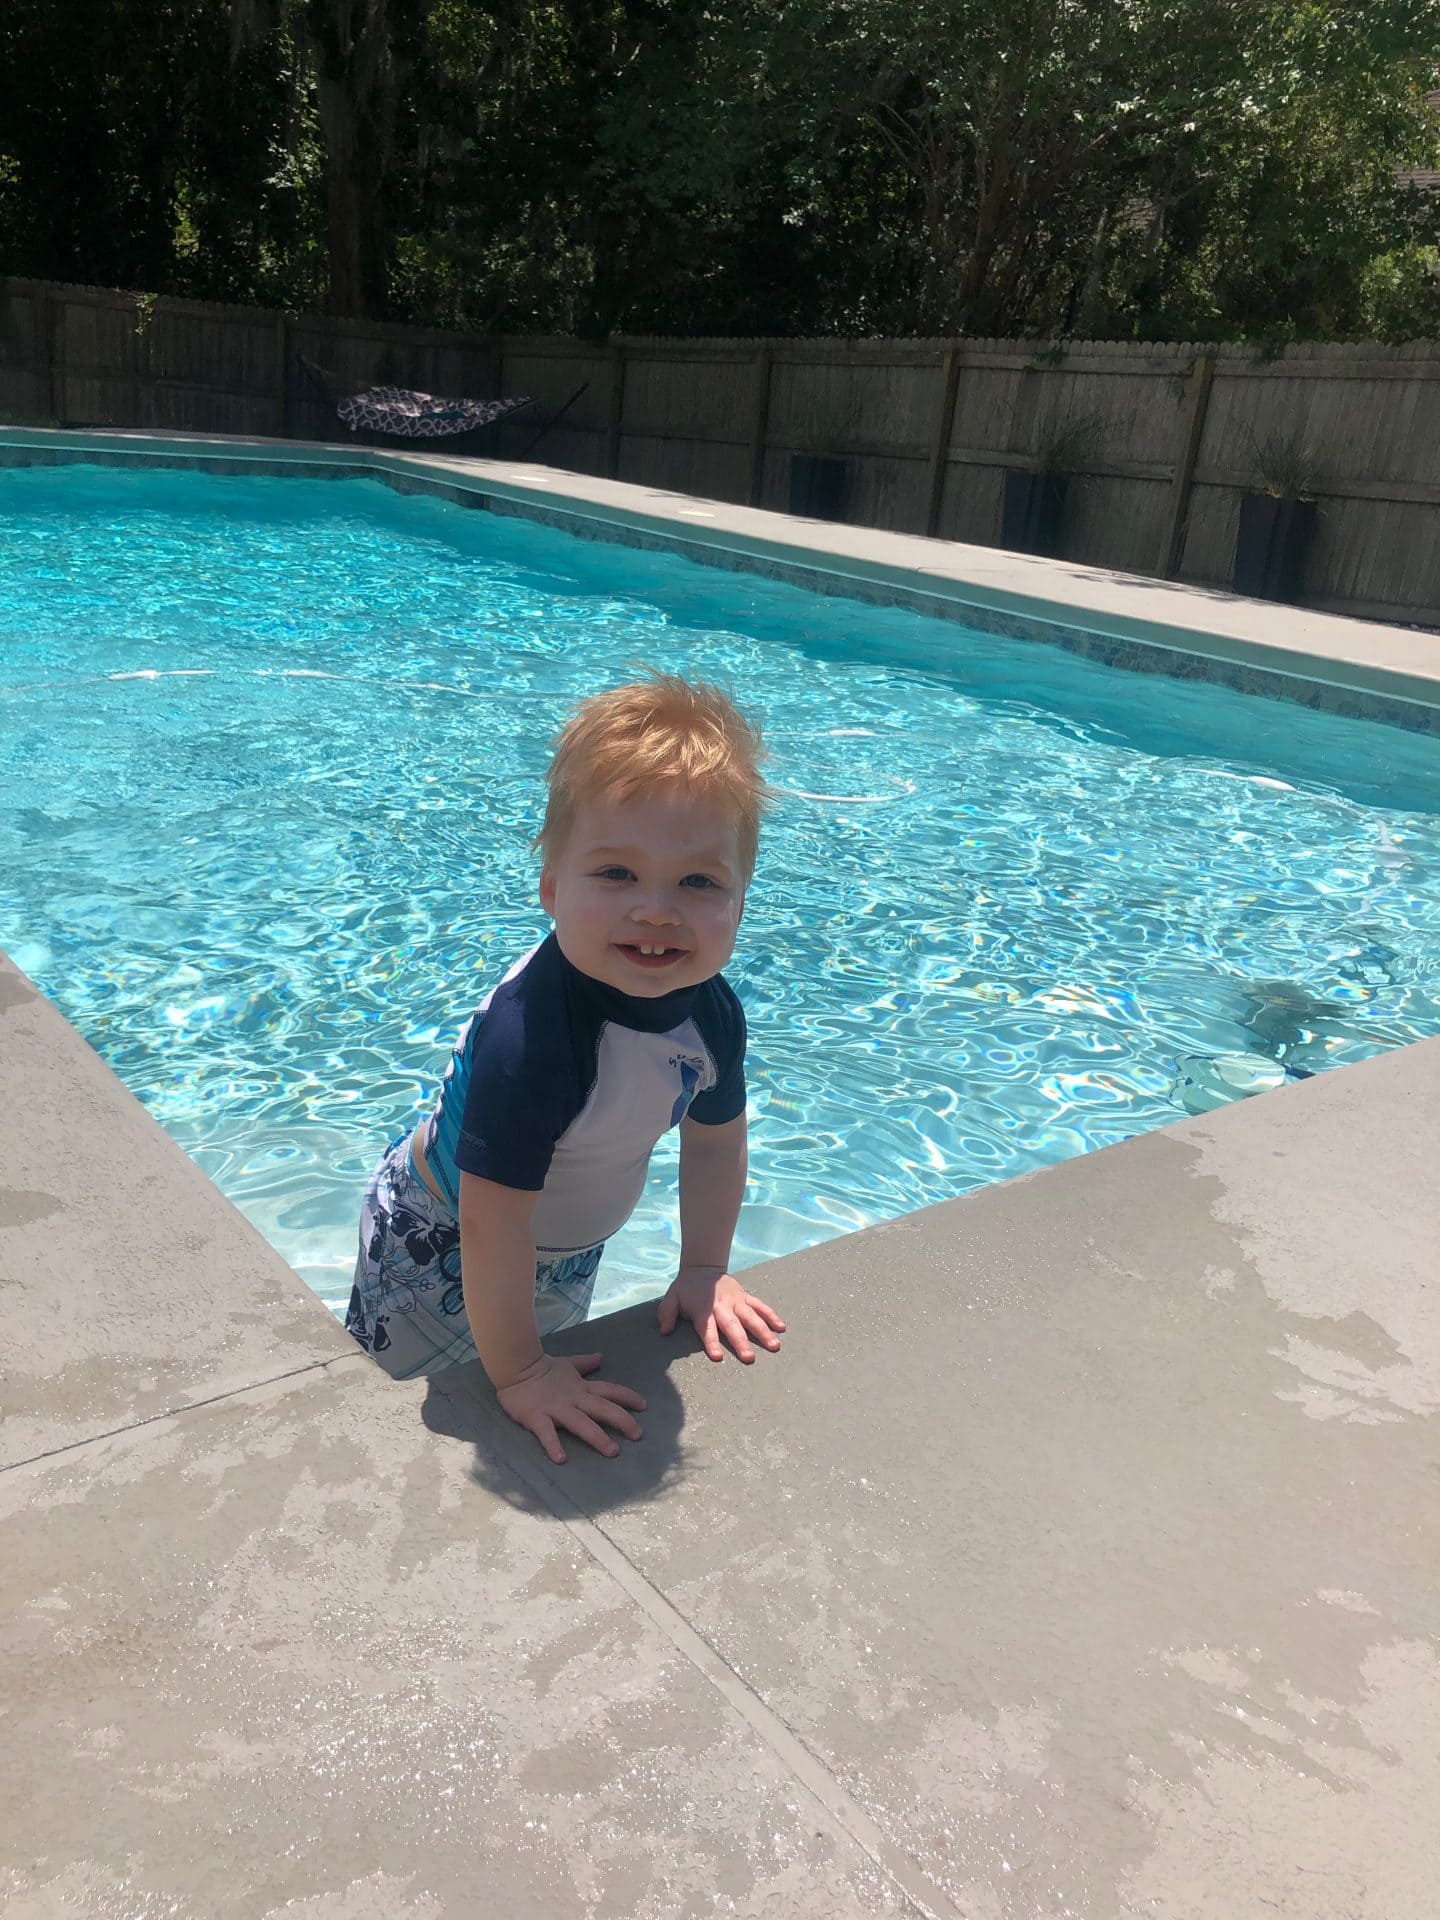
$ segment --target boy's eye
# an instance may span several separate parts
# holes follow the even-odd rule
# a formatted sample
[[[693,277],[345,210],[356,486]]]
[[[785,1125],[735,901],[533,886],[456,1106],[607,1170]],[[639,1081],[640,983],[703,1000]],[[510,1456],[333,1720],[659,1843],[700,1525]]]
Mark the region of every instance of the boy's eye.
[[[682,885],[699,889],[705,889],[714,887],[718,884],[711,876],[701,873],[686,875]]]
[[[622,866],[608,866],[597,871],[596,877],[606,880],[615,881],[628,881],[633,877],[629,869]]]

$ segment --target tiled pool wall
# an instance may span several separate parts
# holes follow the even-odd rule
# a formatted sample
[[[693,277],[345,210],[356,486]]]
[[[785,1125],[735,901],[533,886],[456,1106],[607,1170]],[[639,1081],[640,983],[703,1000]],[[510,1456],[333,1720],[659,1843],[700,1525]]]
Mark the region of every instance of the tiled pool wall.
[[[1124,671],[1211,683],[1239,692],[1422,733],[1440,734],[1440,681],[1435,703],[1354,687],[1303,670],[1283,671],[1207,652],[1198,633],[1193,648],[1181,640],[1149,641],[1105,631],[1102,617],[1094,627],[1069,624],[1041,612],[1017,614],[941,589],[844,571],[843,557],[832,554],[783,558],[747,547],[607,515],[603,506],[578,501],[570,506],[513,497],[478,470],[471,483],[391,465],[406,454],[357,445],[352,458],[337,462],[331,449],[251,457],[179,450],[160,442],[153,451],[8,443],[0,436],[0,468],[78,464],[127,468],[170,468],[231,476],[378,481],[397,494],[435,497],[460,506],[533,521],[580,538],[668,553],[709,566],[778,580],[809,591],[937,617],[992,636],[1049,645]],[[1181,595],[1206,591],[1155,582]]]
[[[1123,670],[1212,683],[1242,692],[1422,732],[1440,732],[1440,708],[1238,663],[1160,643],[1148,643],[1033,616],[1017,616],[939,592],[846,574],[831,568],[718,546],[492,495],[483,501],[490,511],[534,520],[580,537],[669,552],[721,569],[758,574],[812,591],[941,618],[996,637],[1047,644]],[[401,485],[398,491],[426,491]]]

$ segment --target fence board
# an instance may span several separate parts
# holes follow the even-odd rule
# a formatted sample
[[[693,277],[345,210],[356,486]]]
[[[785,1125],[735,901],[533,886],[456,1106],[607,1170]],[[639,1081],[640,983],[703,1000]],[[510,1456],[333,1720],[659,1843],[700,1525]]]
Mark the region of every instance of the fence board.
[[[698,360],[682,355],[663,356],[655,350],[631,349],[627,354],[624,421],[627,432],[672,438],[701,437],[719,439],[737,446],[748,445],[749,424],[754,402],[754,365],[751,356]]]
[[[737,443],[688,441],[651,436],[628,435],[622,442],[620,477],[643,485],[741,504],[747,499],[750,476],[749,446]]]
[[[951,447],[1002,448],[1007,444],[1010,424],[1016,408],[1021,385],[1020,368],[1000,366],[995,360],[967,351],[963,361],[951,438]]]
[[[858,366],[795,360],[777,356],[773,369],[769,422],[770,443],[790,450],[829,453],[866,446],[905,447],[910,458],[923,459],[928,455],[932,424],[943,393],[943,369],[937,364],[868,367],[864,379]]]
[[[1186,533],[1176,577],[1183,582],[1211,586],[1225,586],[1228,582],[1238,525],[1240,493],[1234,489],[1209,484],[1198,473],[1191,494]]]
[[[1155,481],[1084,476],[1070,482],[1062,557],[1090,564],[1135,572],[1152,571],[1161,536],[1168,489]]]
[[[28,290],[0,284],[0,419],[22,422],[52,415],[48,379],[48,345],[46,337],[46,297],[43,290]]]
[[[1004,467],[997,465],[977,466],[954,460],[947,471],[937,532],[939,537],[973,544],[992,545],[998,542]]]

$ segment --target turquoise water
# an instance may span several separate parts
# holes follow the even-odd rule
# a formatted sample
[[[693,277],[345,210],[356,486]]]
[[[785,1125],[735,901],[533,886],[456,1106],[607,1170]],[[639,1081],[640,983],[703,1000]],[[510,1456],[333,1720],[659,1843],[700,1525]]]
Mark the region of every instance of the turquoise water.
[[[496,973],[544,933],[528,840],[538,822],[547,742],[573,700],[646,664],[726,679],[766,725],[779,794],[733,967],[752,1027],[753,1182],[736,1254],[746,1264],[1158,1126],[1228,1097],[1440,1031],[1440,742],[1200,686],[1130,675],[1037,647],[443,504],[394,496],[373,484],[67,469],[0,473],[0,940],[183,1146],[328,1302],[348,1297],[359,1193],[378,1149],[428,1105],[457,1028]],[[661,1290],[677,1249],[672,1147],[663,1145],[642,1210],[606,1257],[602,1305]]]

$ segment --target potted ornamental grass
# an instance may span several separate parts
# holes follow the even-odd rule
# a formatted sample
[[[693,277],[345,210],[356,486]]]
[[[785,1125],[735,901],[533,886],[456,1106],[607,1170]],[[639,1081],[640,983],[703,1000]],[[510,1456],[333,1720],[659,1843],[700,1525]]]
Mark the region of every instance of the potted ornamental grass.
[[[1241,497],[1231,584],[1237,593],[1291,603],[1299,600],[1305,561],[1318,519],[1315,463],[1309,447],[1296,436],[1281,433],[1252,444],[1259,489]]]
[[[1059,557],[1062,550],[1066,507],[1072,483],[1082,477],[1082,471],[1093,459],[1100,437],[1100,418],[1094,412],[1072,415],[1046,431],[1025,467],[1006,470],[1003,484],[1000,545],[1006,549],[1048,557]]]

